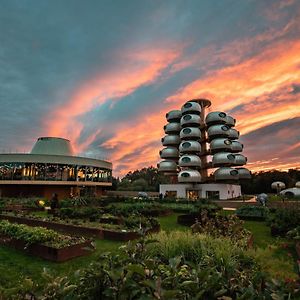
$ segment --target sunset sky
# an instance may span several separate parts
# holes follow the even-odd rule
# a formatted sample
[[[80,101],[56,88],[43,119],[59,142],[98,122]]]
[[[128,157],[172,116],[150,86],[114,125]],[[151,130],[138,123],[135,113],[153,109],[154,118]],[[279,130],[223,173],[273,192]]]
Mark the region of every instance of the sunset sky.
[[[166,111],[180,108],[185,101],[197,97],[210,99],[212,104],[211,110],[223,110],[237,119],[237,125],[248,161],[247,167],[252,170],[286,169],[300,167],[300,1],[294,0],[194,0],[135,0],[116,0],[112,1],[90,0],[0,0],[0,152],[28,152],[38,136],[57,136],[71,139],[77,153],[84,156],[101,157],[113,161],[113,176],[121,176],[132,170],[158,164]]]

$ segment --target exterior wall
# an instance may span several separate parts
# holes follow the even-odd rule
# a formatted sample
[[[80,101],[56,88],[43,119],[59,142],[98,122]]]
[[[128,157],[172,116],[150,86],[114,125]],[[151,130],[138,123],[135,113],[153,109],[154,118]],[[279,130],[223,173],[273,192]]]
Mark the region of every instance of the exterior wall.
[[[219,199],[222,200],[230,199],[235,198],[241,196],[241,189],[240,185],[227,184],[223,184],[218,184],[166,184],[160,185],[160,192],[164,195],[168,192],[174,192],[174,190],[177,194],[177,198],[187,198],[187,191],[190,190],[198,190],[199,192],[199,197],[202,198],[207,198],[207,192],[219,192]]]

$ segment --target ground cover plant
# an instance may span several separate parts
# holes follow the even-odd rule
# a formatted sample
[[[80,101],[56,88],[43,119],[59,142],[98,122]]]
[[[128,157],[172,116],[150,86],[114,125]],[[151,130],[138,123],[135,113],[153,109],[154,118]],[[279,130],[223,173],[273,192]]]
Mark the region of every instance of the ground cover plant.
[[[262,206],[247,205],[239,207],[236,211],[236,215],[240,218],[242,219],[257,220],[265,220],[267,216],[268,218],[269,213],[269,209],[268,208],[263,206]]]

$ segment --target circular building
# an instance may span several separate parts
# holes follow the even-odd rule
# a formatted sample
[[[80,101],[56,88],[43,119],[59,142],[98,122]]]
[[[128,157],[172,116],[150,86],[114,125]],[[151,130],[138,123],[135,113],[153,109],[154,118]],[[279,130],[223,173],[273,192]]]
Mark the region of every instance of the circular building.
[[[101,195],[105,188],[112,186],[112,163],[107,161],[77,156],[74,155],[70,141],[64,138],[52,137],[39,137],[30,153],[24,154],[18,153],[0,154],[0,197],[42,197],[51,198],[53,193],[57,193],[59,198],[66,198],[78,195]]]

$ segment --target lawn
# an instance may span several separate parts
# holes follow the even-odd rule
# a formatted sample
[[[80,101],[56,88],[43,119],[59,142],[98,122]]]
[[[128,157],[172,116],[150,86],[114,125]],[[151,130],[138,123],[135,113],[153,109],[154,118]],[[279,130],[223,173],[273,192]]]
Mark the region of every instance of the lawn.
[[[91,255],[75,259],[62,263],[56,263],[47,261],[34,257],[28,256],[12,249],[4,247],[0,247],[0,287],[8,288],[17,286],[27,277],[31,278],[37,283],[42,284],[43,280],[41,274],[45,267],[54,275],[65,275],[69,277],[73,275],[76,269],[83,268],[96,259],[101,254],[108,251],[117,251],[122,242],[103,240],[95,240],[96,250]],[[286,240],[274,238],[270,234],[270,229],[264,222],[246,221],[244,226],[254,234],[254,242],[255,248],[251,250],[253,255],[257,257],[264,269],[272,273],[272,275],[283,278],[290,277],[295,278],[297,275],[295,254],[292,249],[288,247],[285,249],[280,246]],[[159,217],[158,219],[161,225],[161,229],[167,231],[179,230],[182,231],[188,230],[190,228],[177,224],[177,216],[180,214],[173,214],[166,217]]]

